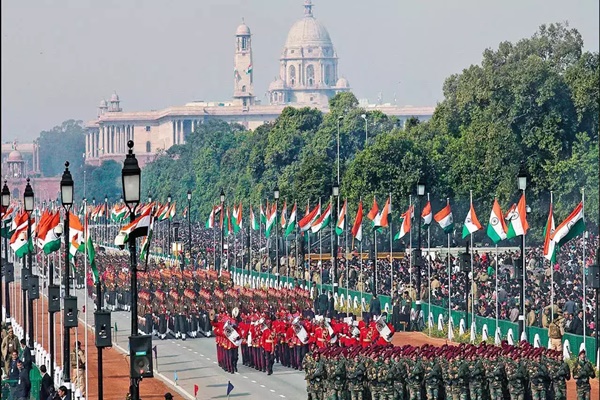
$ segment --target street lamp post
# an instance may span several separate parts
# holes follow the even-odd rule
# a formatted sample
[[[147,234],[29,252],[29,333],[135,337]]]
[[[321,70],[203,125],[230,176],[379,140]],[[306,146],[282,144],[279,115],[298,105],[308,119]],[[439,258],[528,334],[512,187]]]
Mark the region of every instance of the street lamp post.
[[[519,342],[524,331],[525,317],[525,307],[524,303],[525,297],[524,290],[525,292],[525,275],[526,271],[525,266],[525,256],[524,252],[525,248],[525,236],[523,233],[520,243],[521,262],[522,273],[517,278],[520,283],[519,288],[519,297],[521,312],[518,318],[518,340]],[[522,161],[521,165],[520,170],[517,177],[519,189],[521,192],[524,196],[527,185],[527,175],[524,167],[524,163]]]
[[[64,278],[65,294],[64,299],[70,298],[70,269],[68,265],[69,259],[69,248],[70,242],[69,234],[70,210],[73,204],[74,190],[74,184],[71,173],[69,170],[69,162],[65,161],[65,170],[63,173],[60,184],[61,200],[65,212],[64,229],[65,255],[65,267]],[[66,386],[69,391],[68,398],[71,398],[70,383],[70,328],[64,325],[63,342],[63,380]],[[51,325],[54,322],[50,321]]]
[[[277,287],[279,288],[280,281],[279,266],[279,224],[276,217],[275,226],[275,242],[276,240],[275,247],[276,250],[275,255],[275,261],[277,281]],[[275,212],[277,216],[278,208],[278,202],[280,195],[280,191],[277,185],[274,190],[275,208],[276,208]]]
[[[10,324],[10,308],[9,285],[7,273],[8,255],[8,238],[4,237],[4,249],[3,270],[3,274],[5,277],[6,307],[5,318]],[[7,185],[7,181],[5,179],[1,194],[1,202],[3,210],[6,213],[10,204],[10,191]],[[2,287],[1,276],[0,279],[0,311],[2,307]],[[6,221],[2,223],[6,225]]]
[[[109,216],[108,211],[108,198],[106,194],[105,195],[104,201],[105,203],[105,216],[104,221],[105,225],[104,234],[104,239],[105,245],[108,245],[108,220]]]
[[[188,210],[187,214],[188,220],[188,239],[190,255],[190,263],[193,269],[193,262],[191,261],[192,257],[192,245],[191,224],[191,200],[192,194],[191,190],[188,189],[187,195],[188,205]]]
[[[420,178],[417,184],[417,194],[419,198],[419,214],[418,231],[418,242],[415,260],[415,264],[417,265],[416,290],[416,311],[419,319],[422,306],[421,303],[421,277],[422,255],[422,246],[421,225],[420,217],[421,219],[423,197],[425,193],[425,184]]]
[[[368,140],[368,121],[367,114],[363,114],[360,116],[364,119],[365,123],[365,148],[366,148]]]
[[[127,144],[129,150],[123,165],[122,174],[123,198],[129,210],[131,223],[135,220],[135,207],[139,204],[141,195],[141,171],[133,151],[134,142],[130,139]],[[138,308],[137,268],[136,249],[136,238],[129,238],[128,242],[130,255],[131,309],[131,336],[138,336]],[[131,400],[139,400],[139,379],[130,377],[130,390]]]
[[[34,193],[30,184],[30,179],[27,177],[27,184],[24,193],[24,204],[28,219],[27,226],[27,246],[30,246],[29,242],[31,239],[31,214],[34,210]],[[33,350],[34,344],[33,303],[31,288],[25,288],[23,292],[27,289],[28,293],[28,332],[29,336],[28,347]],[[32,254],[33,248],[28,248],[27,257],[27,267],[29,270],[29,277],[33,277],[33,271]],[[33,245],[32,241],[30,245]]]
[[[170,256],[171,253],[171,219],[169,215],[167,215],[168,227],[168,242],[167,251]],[[170,193],[167,198],[167,205],[168,207],[166,212],[169,213],[170,211],[171,204],[172,198]]]
[[[334,272],[333,275],[333,287],[334,293],[338,293],[338,285],[339,281],[338,276],[338,248],[339,244],[338,242],[339,238],[335,232],[335,228],[336,222],[331,224],[332,227],[331,234],[335,236],[334,245],[332,250],[334,254],[333,259]],[[333,221],[337,221],[338,216],[339,212],[339,188],[338,184],[334,184],[332,192],[334,199],[334,204],[336,207]]]
[[[176,220],[173,224],[174,234],[173,239],[174,237],[173,243],[175,250],[174,255],[175,253],[176,260],[179,256],[181,251],[179,240],[179,232],[180,222]]]
[[[224,230],[223,224],[225,220],[224,214],[225,212],[224,208],[225,196],[223,188],[221,188],[220,198],[221,208],[221,220],[222,222],[220,228],[220,250],[221,250],[219,266],[219,274],[221,271],[223,262],[224,250],[224,234],[223,230]]]

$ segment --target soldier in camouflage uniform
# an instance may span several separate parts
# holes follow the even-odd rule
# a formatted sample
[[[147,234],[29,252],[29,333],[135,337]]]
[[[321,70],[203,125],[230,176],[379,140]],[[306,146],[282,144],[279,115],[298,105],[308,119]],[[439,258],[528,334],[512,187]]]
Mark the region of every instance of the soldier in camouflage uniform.
[[[425,371],[423,365],[416,352],[413,352],[411,356],[407,363],[407,387],[409,394],[409,400],[421,400],[421,391],[423,379]]]
[[[346,362],[344,357],[341,353],[337,353],[333,359],[334,366],[332,374],[328,374],[330,382],[331,393],[329,399],[332,400],[344,400],[345,396],[344,397],[346,382]]]
[[[394,363],[392,367],[393,382],[394,392],[394,400],[405,400],[405,388],[406,366],[405,359],[398,354],[397,352],[394,356]]]
[[[439,397],[439,392],[440,384],[442,381],[442,370],[436,359],[435,355],[432,354],[424,359],[425,365],[424,381],[425,385],[427,400],[437,400]]]
[[[311,382],[311,378],[314,371],[315,364],[314,357],[314,353],[307,353],[303,359],[302,363],[302,367],[305,373],[305,379],[307,382],[307,386],[308,400],[316,400],[317,398],[312,386]]]
[[[489,398],[492,400],[503,400],[504,396],[503,397],[505,377],[504,361],[498,358],[497,352],[493,352],[486,360],[485,366],[489,392]]]
[[[381,386],[380,391],[380,400],[394,400],[393,374],[393,366],[390,361],[391,361],[391,354],[387,353],[384,357],[383,365],[378,374],[378,381]]]
[[[589,381],[589,379],[594,379],[596,376],[595,372],[594,367],[588,359],[587,361],[585,350],[581,350],[573,368],[573,377],[576,381],[577,400],[590,400],[591,388]]]
[[[479,355],[474,352],[470,353],[470,360],[466,362],[469,368],[470,374],[469,382],[470,400],[483,400],[483,397],[485,385],[485,370],[482,359]]]
[[[329,400],[334,400],[335,392],[335,380],[334,376],[336,365],[336,358],[333,354],[329,354],[329,356],[324,358],[323,362],[327,378],[324,382],[323,385],[324,390],[323,395],[324,399]]]
[[[324,361],[321,358],[319,353],[315,351],[314,361],[314,365],[311,371],[312,373],[310,376],[310,392],[313,400],[321,400],[324,398],[322,396],[326,389],[325,384],[326,376],[327,378]]]
[[[446,357],[442,357],[440,361],[440,365],[442,370],[443,388],[443,393],[442,398],[447,399],[452,399],[452,377],[450,371],[450,364],[452,357],[449,353]]]
[[[520,357],[517,353],[512,360],[507,358],[506,372],[508,384],[508,389],[510,396],[510,400],[524,400],[525,391],[526,383],[526,372],[520,359]]]
[[[365,375],[365,365],[360,356],[356,353],[353,359],[347,360],[346,371],[347,375],[346,376],[347,386],[350,393],[350,400],[363,400],[364,383],[363,383]]]
[[[553,351],[552,358],[549,363],[549,372],[552,384],[552,391],[554,395],[554,400],[567,400],[567,390],[566,381],[571,379],[571,372],[568,364],[564,362],[562,353],[559,351]]]
[[[382,390],[385,382],[379,380],[379,372],[384,366],[383,357],[377,357],[377,354],[374,354],[374,359],[372,363],[368,374],[369,378],[369,387],[371,394],[372,400],[380,400],[381,398]]]
[[[542,358],[542,351],[545,350],[540,348],[541,351],[536,351],[532,358],[528,364],[528,375],[530,383],[531,396],[532,400],[546,400],[547,384],[549,383],[550,377],[547,367],[546,360]]]

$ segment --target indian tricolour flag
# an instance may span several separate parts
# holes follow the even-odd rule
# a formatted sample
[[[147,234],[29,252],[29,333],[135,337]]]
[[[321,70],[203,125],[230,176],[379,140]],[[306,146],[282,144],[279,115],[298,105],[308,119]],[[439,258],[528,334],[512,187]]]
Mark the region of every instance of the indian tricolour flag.
[[[412,204],[407,211],[403,214],[402,213],[401,220],[400,229],[396,235],[394,236],[394,240],[398,240],[405,236],[406,234],[410,232],[411,228],[411,222],[412,208]]]
[[[555,232],[555,223],[553,215],[553,206],[551,202],[547,221],[544,232],[544,240],[543,257],[552,262],[556,262],[556,252],[555,247],[556,244],[552,238]]]
[[[345,227],[345,223],[347,207],[347,200],[345,200],[343,206],[338,215],[338,217],[336,227],[336,234],[339,236],[343,234],[344,232]]]
[[[303,218],[299,222],[299,227],[302,232],[308,231],[321,213],[321,204],[319,201],[319,204],[315,206],[313,210],[309,212],[309,207],[307,204],[307,212]]]
[[[496,198],[494,202],[493,208],[491,212],[489,222],[487,228],[487,235],[495,244],[502,240],[506,239],[506,235],[507,229],[500,206]]]
[[[15,210],[13,206],[9,206],[9,208],[2,214],[2,218],[1,237],[5,238],[10,239],[12,233],[11,232],[11,226]]]
[[[287,224],[287,203],[288,202],[284,201],[284,205],[281,212],[280,220],[281,228],[284,229],[286,228]]]
[[[275,227],[277,218],[277,211],[276,206],[274,203],[270,211],[267,207],[267,210],[268,214],[266,217],[266,223],[265,234],[266,238],[269,238],[274,227]]]
[[[233,223],[234,233],[237,233],[244,228],[242,227],[243,211],[243,207],[241,201],[238,206],[237,210],[234,209],[235,214],[234,215],[234,219]]]
[[[253,70],[253,68],[252,64],[249,64],[248,68],[247,66],[246,74],[250,74]]]
[[[424,208],[423,208],[421,216],[423,220],[423,227],[424,229],[428,229],[433,219],[433,215],[431,205],[429,199],[428,201]]]
[[[382,209],[376,216],[373,220],[373,228],[376,229],[381,228],[385,228],[389,227],[388,216],[391,212],[391,206],[390,197],[388,197],[384,206]]]
[[[507,234],[507,239],[526,234],[529,227],[528,223],[526,219],[526,201],[525,196],[523,193],[515,209],[514,208],[507,218],[509,222]]]
[[[42,241],[42,248],[45,254],[49,254],[56,251],[60,250],[61,241],[60,236],[56,235],[55,229],[60,223],[60,216],[58,212],[51,214],[50,218],[41,230],[37,239]]]
[[[129,224],[123,227],[115,239],[115,245],[120,246],[127,242],[130,238],[134,239],[138,237],[147,236],[149,227],[152,219],[152,208],[148,208],[143,211],[139,217]]]
[[[215,213],[216,207],[217,206],[213,206],[210,213],[207,221],[205,225],[206,230],[207,229],[211,229],[214,228]]]
[[[352,228],[352,234],[355,239],[359,241],[362,241],[362,226],[363,212],[363,208],[362,201],[360,201],[359,204],[354,224]]]
[[[252,229],[255,230],[260,230],[260,223],[256,217],[253,211],[252,206],[250,206],[250,224]]]
[[[86,217],[85,226],[86,224],[86,240],[85,247],[92,272],[93,282],[94,284],[98,283],[99,279],[99,275],[97,267],[95,260],[95,247],[93,242],[91,233],[89,229],[89,222]]]
[[[578,206],[573,211],[556,229],[553,235],[551,235],[551,239],[555,242],[559,248],[570,240],[583,233],[585,229],[585,225],[583,208],[583,204],[581,201]]]
[[[331,217],[331,204],[330,202],[326,209],[320,217],[313,223],[311,227],[311,231],[312,233],[316,233],[320,231],[328,225],[330,221]]]
[[[464,239],[471,234],[477,231],[483,229],[477,217],[472,202],[470,205],[470,209],[466,217],[463,227],[463,231],[462,238]]]
[[[293,207],[286,227],[285,234],[286,238],[290,234],[295,231],[296,227],[297,211],[297,206],[296,202],[295,202]]]
[[[10,245],[12,249],[15,253],[16,257],[22,257],[29,253],[33,251],[33,244],[31,238],[27,238],[28,214],[24,211],[20,212],[12,223],[16,223],[16,227],[10,240]]]
[[[446,234],[450,234],[453,231],[454,225],[453,217],[449,201],[444,208],[434,215],[434,219],[440,226]]]

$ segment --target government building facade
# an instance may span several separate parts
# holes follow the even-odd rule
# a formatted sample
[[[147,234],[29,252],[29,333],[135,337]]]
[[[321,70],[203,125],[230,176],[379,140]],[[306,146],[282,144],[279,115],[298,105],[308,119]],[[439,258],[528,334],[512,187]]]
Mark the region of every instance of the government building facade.
[[[328,112],[328,100],[338,93],[350,91],[350,84],[338,71],[338,57],[326,27],[314,17],[311,0],[304,0],[304,15],[290,28],[279,62],[279,76],[270,83],[268,90],[269,104],[262,104],[256,98],[252,60],[252,35],[249,27],[244,23],[237,27],[235,35],[233,98],[227,102],[191,102],[181,106],[174,106],[155,111],[127,112],[122,110],[118,93],[113,93],[109,101],[103,100],[99,104],[97,118],[85,124],[86,138],[86,164],[99,165],[106,160],[122,161],[127,151],[127,140],[134,140],[134,152],[142,165],[152,160],[157,153],[174,145],[184,144],[187,136],[199,125],[213,119],[240,124],[249,129],[254,129],[263,124],[275,120],[287,106],[316,108],[323,112]],[[397,117],[402,123],[413,116],[426,121],[433,115],[434,107],[400,107],[389,104],[368,105],[360,104],[368,111],[378,110],[388,115]]]

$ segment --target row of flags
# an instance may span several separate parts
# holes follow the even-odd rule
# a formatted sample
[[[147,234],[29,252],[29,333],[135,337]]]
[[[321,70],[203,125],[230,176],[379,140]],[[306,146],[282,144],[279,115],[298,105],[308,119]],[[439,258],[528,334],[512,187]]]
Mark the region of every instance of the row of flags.
[[[261,229],[261,222],[265,227],[265,237],[270,237],[276,224],[280,223],[286,237],[295,231],[317,233],[330,225],[332,218],[332,205],[330,201],[324,211],[320,202],[312,209],[307,205],[304,217],[298,220],[296,202],[288,219],[286,202],[279,214],[275,203],[264,207],[260,204],[260,221],[256,216],[251,205],[249,210],[251,229],[257,231]],[[529,228],[525,195],[523,194],[517,204],[513,204],[504,215],[497,199],[494,201],[487,226],[486,235],[496,244],[504,240],[525,235]],[[556,257],[556,250],[561,246],[584,231],[583,201],[556,229],[551,206],[545,233],[544,257],[553,262]],[[224,213],[221,205],[214,206],[205,225],[206,228],[215,228],[217,219],[225,237],[238,232],[242,227],[242,202],[230,208],[226,206]],[[428,229],[434,219],[446,234],[454,232],[454,220],[449,200],[446,206],[434,214],[429,200],[422,210],[421,216],[423,229]],[[371,222],[372,228],[377,231],[390,226],[391,196],[387,197],[384,207],[380,209],[374,197],[372,207],[366,216]],[[464,221],[462,233],[463,239],[483,229],[471,200],[468,213]],[[394,240],[400,240],[410,232],[414,218],[414,205],[410,204],[408,208],[400,217],[399,231],[394,235]],[[351,233],[355,240],[362,241],[363,235],[363,204],[360,200]],[[342,235],[346,228],[347,201],[345,200],[338,213],[335,231],[337,235]]]

